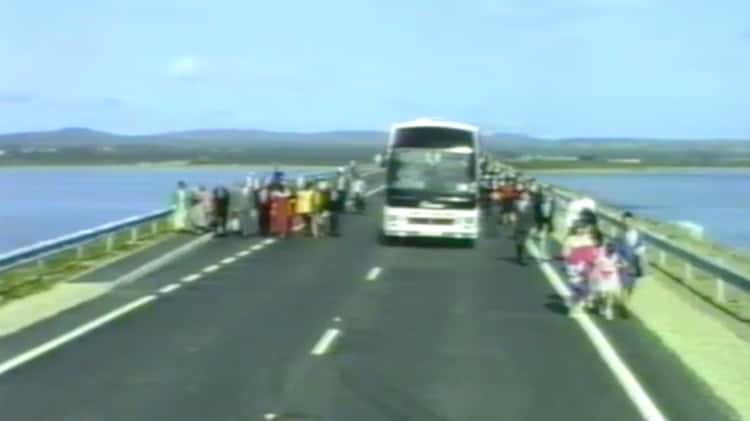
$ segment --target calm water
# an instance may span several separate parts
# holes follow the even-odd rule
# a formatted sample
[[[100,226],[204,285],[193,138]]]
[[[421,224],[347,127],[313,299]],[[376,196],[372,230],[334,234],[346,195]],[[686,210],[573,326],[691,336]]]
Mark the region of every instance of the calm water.
[[[750,215],[750,171],[704,171],[702,172],[658,174],[565,175],[548,174],[537,176],[540,180],[565,186],[580,192],[586,193],[616,207],[665,221],[689,221],[704,227],[705,235],[723,244],[750,251],[750,225],[747,220]]]
[[[205,184],[209,189],[220,183],[229,184],[243,179],[251,169],[156,169],[103,168],[0,168],[0,193],[3,197],[0,209],[0,253],[83,229],[167,207],[172,193],[178,180],[183,180],[192,185]]]

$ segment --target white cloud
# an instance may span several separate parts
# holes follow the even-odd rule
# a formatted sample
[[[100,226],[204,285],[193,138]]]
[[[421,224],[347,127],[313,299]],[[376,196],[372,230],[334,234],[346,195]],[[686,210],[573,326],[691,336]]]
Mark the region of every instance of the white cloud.
[[[176,78],[193,78],[198,76],[201,72],[203,67],[199,60],[193,56],[182,56],[175,59],[169,64],[168,71],[169,75]]]

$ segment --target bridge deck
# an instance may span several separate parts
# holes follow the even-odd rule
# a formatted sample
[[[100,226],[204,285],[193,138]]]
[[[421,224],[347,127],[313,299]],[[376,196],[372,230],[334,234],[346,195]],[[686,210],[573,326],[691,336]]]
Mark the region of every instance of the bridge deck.
[[[296,238],[256,247],[263,239],[218,238],[192,254],[136,283],[120,286],[112,293],[0,341],[0,362],[144,295],[158,298],[113,321],[0,376],[0,418],[9,420],[72,421],[257,420],[266,413],[293,414],[305,420],[639,420],[641,416],[577,324],[567,317],[537,264],[521,267],[512,262],[512,244],[487,220],[487,233],[475,250],[444,247],[381,246],[375,242],[379,199],[373,197],[369,214],[344,216],[344,237],[320,240]],[[598,323],[666,415],[673,420],[722,420],[723,406],[635,320]],[[341,332],[321,356],[310,353],[330,328]],[[160,294],[158,290],[176,282],[181,288]],[[193,282],[180,281],[195,272],[203,275]],[[216,264],[217,271],[200,272]]]

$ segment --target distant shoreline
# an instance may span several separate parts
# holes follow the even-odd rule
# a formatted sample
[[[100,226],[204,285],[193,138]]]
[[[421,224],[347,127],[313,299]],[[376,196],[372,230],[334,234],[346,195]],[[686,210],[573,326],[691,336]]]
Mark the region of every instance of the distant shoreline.
[[[304,170],[335,169],[338,165],[282,163],[272,164],[267,163],[257,164],[228,164],[194,164],[183,161],[171,161],[169,162],[114,163],[68,164],[14,164],[0,165],[0,171],[6,170],[63,169],[124,169],[137,170],[146,169],[151,170],[156,169],[171,170],[184,169],[205,170],[237,169],[272,170],[276,164],[281,168],[291,168]],[[619,167],[615,168],[601,167],[525,168],[521,166],[513,166],[523,172],[530,174],[632,174],[644,173],[648,174],[661,173],[702,172],[709,171],[713,172],[740,173],[750,172],[750,166],[665,166]],[[359,162],[360,165],[372,165],[368,162]]]
[[[648,174],[661,173],[705,172],[708,171],[714,172],[741,173],[750,172],[750,167],[701,166],[656,166],[654,167],[624,168],[559,168],[531,169],[517,168],[522,171],[531,174],[627,174],[635,174],[644,173]]]
[[[58,164],[11,165],[0,165],[0,171],[7,170],[32,170],[37,169],[41,170],[58,169],[127,169],[136,171],[146,169],[150,170],[157,169],[169,170],[184,169],[206,170],[227,169],[237,169],[270,170],[276,167],[271,164],[195,164],[169,163],[142,163],[140,164],[72,164],[68,165]],[[336,165],[294,164],[279,162],[278,166],[281,170],[291,168],[300,170],[333,169],[337,167]]]

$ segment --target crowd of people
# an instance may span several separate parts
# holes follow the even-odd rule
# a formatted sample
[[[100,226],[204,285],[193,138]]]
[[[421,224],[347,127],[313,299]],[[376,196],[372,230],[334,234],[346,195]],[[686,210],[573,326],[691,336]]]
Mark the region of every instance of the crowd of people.
[[[596,309],[605,317],[610,320],[614,318],[614,310],[616,303],[626,313],[629,299],[637,282],[643,275],[642,259],[645,252],[645,246],[642,236],[634,226],[632,213],[626,211],[622,216],[623,229],[620,234],[614,238],[606,239],[598,225],[594,212],[589,208],[584,207],[580,217],[572,220],[571,225],[563,242],[562,253],[570,286],[573,292],[569,305],[573,314],[579,314],[583,308]]]
[[[627,316],[627,304],[637,282],[643,275],[642,259],[645,252],[645,246],[642,236],[634,226],[632,213],[626,211],[621,218],[621,231],[611,238],[606,238],[601,229],[597,214],[597,203],[590,198],[583,197],[563,204],[549,186],[543,186],[535,180],[518,173],[506,173],[492,181],[492,198],[499,208],[499,223],[508,227],[509,234],[515,241],[516,254],[519,264],[525,264],[526,243],[531,238],[537,240],[543,255],[549,257],[548,238],[558,228],[565,232],[559,257],[563,262],[568,283],[572,292],[568,306],[572,315],[580,314],[584,308],[597,311],[607,319],[613,319],[617,307]],[[561,221],[560,227],[555,226],[555,221]]]
[[[340,215],[350,209],[361,212],[365,209],[365,182],[357,172],[355,165],[348,168],[341,167],[332,181],[324,179],[310,181],[301,176],[292,183],[279,170],[270,176],[262,177],[248,176],[245,180],[230,187],[220,185],[210,191],[203,185],[191,189],[185,182],[180,181],[172,199],[173,210],[172,223],[175,230],[181,232],[204,233],[213,232],[219,237],[233,234],[247,237],[254,235],[266,237],[273,236],[285,238],[296,232],[312,237],[341,236]]]

